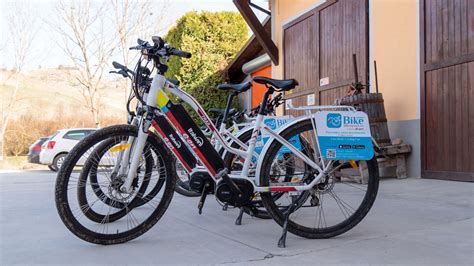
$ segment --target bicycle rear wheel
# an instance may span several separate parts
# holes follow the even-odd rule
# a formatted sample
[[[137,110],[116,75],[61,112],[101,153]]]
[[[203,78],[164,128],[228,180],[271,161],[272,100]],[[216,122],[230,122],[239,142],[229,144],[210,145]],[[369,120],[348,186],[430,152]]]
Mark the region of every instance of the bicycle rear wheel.
[[[63,222],[70,231],[81,239],[93,243],[106,245],[122,243],[133,239],[145,233],[162,217],[170,203],[173,195],[175,180],[175,170],[171,160],[151,160],[147,157],[150,153],[149,145],[145,145],[143,167],[139,167],[137,178],[134,182],[132,192],[128,193],[120,192],[119,188],[123,182],[123,177],[102,175],[100,179],[95,179],[95,186],[91,185],[90,167],[79,168],[90,159],[98,165],[94,168],[106,174],[111,168],[109,164],[94,160],[105,156],[98,156],[96,148],[105,141],[111,141],[117,145],[111,145],[109,151],[131,148],[124,144],[132,136],[137,137],[138,128],[128,125],[116,125],[99,130],[79,142],[68,155],[57,177],[55,195],[57,210]],[[149,179],[155,174],[163,178],[160,190],[151,198],[145,197],[149,192]],[[163,158],[170,158],[170,154],[161,141],[152,153]],[[104,195],[116,202],[106,203],[103,198],[99,198],[92,188],[99,185]],[[101,216],[102,220],[91,219],[86,215],[92,210]],[[83,172],[85,168],[89,168],[88,172]],[[81,196],[85,200],[80,200]]]
[[[311,189],[303,192],[290,192],[298,195],[298,208],[290,215],[288,223],[288,232],[307,238],[330,238],[346,232],[355,226],[366,216],[374,202],[377,194],[379,180],[377,162],[374,158],[367,161],[333,161],[329,170],[329,174]],[[283,131],[280,135],[287,140],[298,138],[300,143],[308,143],[299,147],[305,154],[313,154],[315,161],[321,164],[315,136],[311,120],[308,118]],[[280,158],[282,153],[282,144],[274,140],[270,145],[262,161],[262,167],[259,178],[261,186],[270,186],[275,183],[275,170],[282,167]],[[292,202],[288,191],[283,196],[277,199],[270,193],[261,193],[262,201],[264,206],[275,221],[282,226],[284,221],[286,207]],[[286,156],[293,158],[292,164],[295,168],[293,177],[289,185],[303,182],[308,184],[317,176],[318,172],[307,164],[293,153],[289,151]],[[359,180],[365,180],[363,184],[358,183]]]

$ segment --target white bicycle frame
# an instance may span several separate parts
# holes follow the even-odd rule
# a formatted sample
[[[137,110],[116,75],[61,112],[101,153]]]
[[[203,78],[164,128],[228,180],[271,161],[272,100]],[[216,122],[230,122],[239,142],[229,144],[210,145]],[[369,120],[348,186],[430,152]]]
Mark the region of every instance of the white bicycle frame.
[[[264,115],[258,114],[253,128],[252,135],[247,148],[242,149],[233,148],[221,133],[217,129],[207,114],[196,100],[189,94],[173,84],[167,81],[163,75],[156,74],[152,82],[146,102],[147,106],[157,110],[157,96],[165,91],[169,92],[176,96],[191,106],[191,107],[200,117],[222,147],[228,152],[245,158],[243,169],[238,175],[229,174],[229,177],[245,179],[252,183],[256,192],[291,191],[297,191],[308,190],[312,188],[326,175],[331,162],[329,161],[321,166],[319,165],[285,139],[279,133],[299,122],[306,119],[310,119],[314,120],[314,114],[308,114],[286,124],[276,132],[263,123]],[[263,157],[273,141],[277,141],[287,148],[308,165],[317,171],[317,175],[309,184],[287,185],[277,185],[266,187],[259,186],[258,178],[254,180],[248,177],[250,165],[255,152],[257,138],[261,132],[265,132],[273,138],[267,143],[260,154]],[[131,151],[132,159],[125,182],[121,190],[127,192],[131,191],[131,186],[132,182],[135,177],[139,159],[145,145],[151,123],[144,120],[140,124],[137,138]],[[311,107],[305,107],[293,108],[296,110],[327,110],[342,109],[355,111],[354,107],[346,106],[313,106]],[[261,158],[257,163],[257,171],[256,176],[259,176],[261,166]],[[221,176],[219,172],[216,176],[210,176],[217,182]],[[163,115],[161,111],[157,111],[155,115]],[[317,133],[314,127],[315,136],[317,139]],[[239,145],[245,146],[245,144],[241,143]],[[207,169],[210,174],[211,169]]]
[[[239,133],[243,133],[248,131],[254,125],[256,118],[251,118],[244,114],[246,121],[245,123],[239,123],[233,122],[231,127],[227,128],[226,127],[226,123],[222,122],[219,129],[219,133],[224,137],[228,138],[230,142],[236,142],[239,146],[239,148],[247,148],[247,146],[239,140]],[[223,148],[220,144],[216,139],[214,134],[212,134],[211,141],[217,151],[220,151],[222,147]],[[243,127],[240,130],[239,127]]]

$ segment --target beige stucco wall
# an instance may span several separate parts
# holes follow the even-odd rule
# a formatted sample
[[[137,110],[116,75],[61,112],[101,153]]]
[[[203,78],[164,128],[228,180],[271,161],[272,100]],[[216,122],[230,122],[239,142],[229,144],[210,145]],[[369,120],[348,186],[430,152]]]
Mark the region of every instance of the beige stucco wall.
[[[419,89],[417,76],[418,70],[417,63],[419,43],[417,41],[418,34],[417,29],[417,0],[370,0],[370,46],[371,83],[374,84],[373,65],[373,59],[377,60],[379,88],[384,95],[387,117],[389,121],[393,121],[419,119]],[[272,12],[272,37],[279,50],[280,65],[274,67],[273,77],[278,78],[283,78],[282,68],[283,64],[282,43],[282,26],[300,15],[326,1],[324,0],[270,0]]]
[[[371,40],[373,55],[373,59],[377,61],[378,77],[380,91],[384,94],[386,112],[388,120],[404,120],[419,119],[419,89],[417,77],[418,70],[417,65],[418,52],[419,48],[417,26],[417,0],[371,0],[372,22],[371,21],[372,36]],[[370,75],[372,80],[374,75]]]

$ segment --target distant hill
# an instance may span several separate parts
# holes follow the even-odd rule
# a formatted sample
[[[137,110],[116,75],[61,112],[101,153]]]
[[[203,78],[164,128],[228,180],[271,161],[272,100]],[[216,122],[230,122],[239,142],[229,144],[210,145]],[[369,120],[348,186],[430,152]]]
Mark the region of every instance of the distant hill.
[[[20,88],[12,117],[14,119],[26,114],[32,114],[45,119],[55,117],[55,112],[61,112],[66,115],[83,116],[90,116],[89,112],[83,104],[84,100],[77,83],[68,73],[75,70],[68,68],[63,68],[59,69],[41,69],[25,73],[22,77],[20,84]],[[102,104],[101,113],[104,116],[125,116],[125,84],[121,78],[117,78],[111,74],[106,73],[107,77],[104,83],[104,89],[100,91]],[[9,101],[15,85],[15,80],[12,72],[4,70],[0,70],[0,96],[2,104],[1,108],[5,108]]]

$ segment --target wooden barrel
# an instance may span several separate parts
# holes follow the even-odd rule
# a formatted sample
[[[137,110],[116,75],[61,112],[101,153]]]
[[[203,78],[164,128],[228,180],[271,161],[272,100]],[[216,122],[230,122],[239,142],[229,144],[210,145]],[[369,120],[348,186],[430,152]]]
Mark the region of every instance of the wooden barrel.
[[[383,97],[381,93],[370,93],[368,94],[361,94],[349,96],[346,96],[340,99],[339,103],[342,105],[348,105],[353,106],[357,109],[363,111],[368,115],[370,123],[371,133],[373,137],[377,142],[381,146],[391,145],[391,142],[388,129],[386,116],[384,106],[384,102]]]

